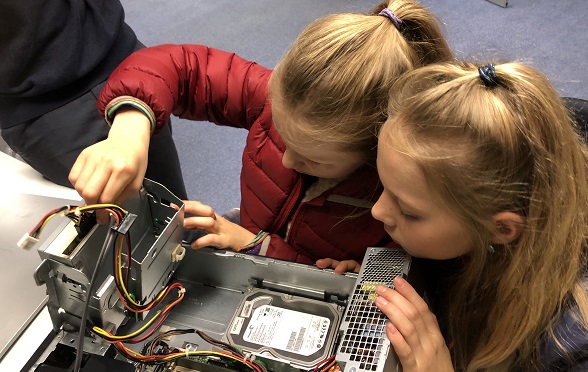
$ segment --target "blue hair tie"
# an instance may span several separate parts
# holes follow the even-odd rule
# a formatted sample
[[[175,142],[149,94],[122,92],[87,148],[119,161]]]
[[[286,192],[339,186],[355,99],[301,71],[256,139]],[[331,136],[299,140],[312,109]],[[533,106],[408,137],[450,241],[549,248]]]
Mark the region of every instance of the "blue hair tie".
[[[402,24],[402,20],[396,16],[394,12],[388,8],[383,8],[378,14],[379,16],[383,16],[387,18],[392,21],[392,22],[399,31]]]
[[[498,80],[496,75],[494,63],[478,67],[479,76],[486,87],[494,87],[498,85]]]

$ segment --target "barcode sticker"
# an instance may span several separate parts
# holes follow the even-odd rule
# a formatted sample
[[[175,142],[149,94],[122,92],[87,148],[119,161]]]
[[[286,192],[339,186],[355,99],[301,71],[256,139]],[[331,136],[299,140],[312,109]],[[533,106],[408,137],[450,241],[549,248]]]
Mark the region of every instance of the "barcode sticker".
[[[235,318],[231,326],[230,331],[231,334],[240,334],[241,329],[244,322],[244,318],[240,317],[235,317]]]
[[[243,306],[242,310],[241,311],[241,317],[248,318],[250,317],[253,306],[253,301],[246,301]]]

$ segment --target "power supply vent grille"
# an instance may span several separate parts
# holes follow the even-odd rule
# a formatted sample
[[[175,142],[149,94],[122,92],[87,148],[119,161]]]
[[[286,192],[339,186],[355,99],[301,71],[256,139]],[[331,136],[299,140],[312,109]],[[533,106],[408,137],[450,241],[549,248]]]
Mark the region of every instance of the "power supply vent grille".
[[[389,349],[389,342],[385,334],[386,316],[378,310],[374,303],[376,297],[375,290],[376,285],[386,285],[392,288],[392,282],[395,277],[401,275],[407,276],[410,265],[410,257],[403,250],[383,248],[369,248],[364,259],[361,271],[358,276],[354,290],[346,309],[341,326],[343,333],[337,355],[337,360],[345,363],[345,371],[353,370],[358,371],[383,371]]]

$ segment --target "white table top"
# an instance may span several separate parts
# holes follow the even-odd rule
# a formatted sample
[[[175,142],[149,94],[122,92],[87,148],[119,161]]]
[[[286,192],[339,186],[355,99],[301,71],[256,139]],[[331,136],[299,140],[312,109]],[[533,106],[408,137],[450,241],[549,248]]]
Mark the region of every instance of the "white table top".
[[[0,182],[0,192],[6,194],[17,193],[21,193],[58,198],[62,199],[81,200],[81,198],[74,189],[67,188],[53,183],[45,179],[37,172],[25,163],[0,151],[0,169],[2,177],[2,182]],[[4,371],[9,372],[20,371],[28,361],[30,357],[37,349],[51,330],[52,326],[51,319],[45,306],[24,331],[0,361],[0,372]]]
[[[27,164],[0,151],[0,168],[2,176],[2,182],[0,182],[0,191],[13,191],[23,193],[29,193],[34,195],[47,196],[58,198],[80,200],[82,199],[77,192],[73,189],[61,186],[53,183],[49,181]]]

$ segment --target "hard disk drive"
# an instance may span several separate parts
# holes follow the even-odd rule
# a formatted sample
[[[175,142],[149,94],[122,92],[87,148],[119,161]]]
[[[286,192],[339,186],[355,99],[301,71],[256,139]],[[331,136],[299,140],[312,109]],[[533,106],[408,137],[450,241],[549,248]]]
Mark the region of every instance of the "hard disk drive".
[[[269,291],[264,289],[254,289],[245,295],[226,331],[225,338],[232,344],[256,355],[289,364],[293,367],[307,369],[313,367],[323,360],[332,355],[343,308],[331,303]]]

